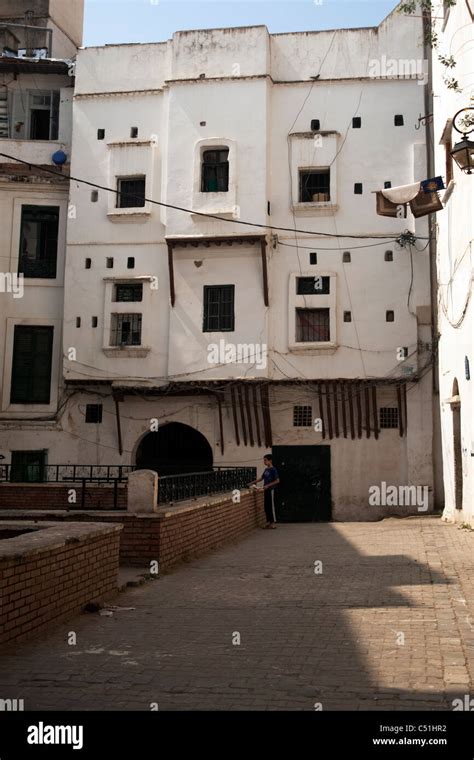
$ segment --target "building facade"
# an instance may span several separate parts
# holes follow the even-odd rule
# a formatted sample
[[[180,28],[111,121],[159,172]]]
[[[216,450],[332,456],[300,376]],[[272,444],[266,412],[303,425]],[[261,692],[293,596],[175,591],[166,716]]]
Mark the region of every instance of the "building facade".
[[[447,187],[443,200],[445,211],[437,216],[438,319],[439,341],[439,370],[443,471],[445,490],[444,517],[449,520],[474,524],[474,386],[473,373],[474,317],[472,298],[474,263],[473,239],[474,235],[474,176],[462,172],[451,157],[450,150],[463,139],[453,126],[453,119],[458,111],[471,106],[470,116],[474,113],[472,66],[472,56],[474,44],[474,5],[463,0],[451,6],[447,2],[432,11],[437,18],[438,48],[434,53],[433,128],[436,174],[444,175]],[[438,56],[451,56],[455,59],[456,66],[448,72]],[[457,80],[457,87],[447,86],[452,79]]]
[[[424,112],[425,85],[416,71],[393,74],[386,61],[418,61],[421,21],[393,12],[376,28],[270,35],[264,26],[179,32],[165,43],[110,46],[80,50],[76,64],[71,175],[90,184],[70,183],[63,331],[64,395],[50,430],[30,417],[48,412],[31,401],[27,438],[47,453],[48,462],[138,465],[164,474],[260,464],[263,454],[271,450],[281,475],[279,518],[292,520],[337,519],[374,520],[388,514],[430,511],[434,506],[433,449],[433,333],[427,217],[403,213],[387,218],[376,214],[376,190],[419,182],[428,177],[426,138],[419,118]],[[7,459],[26,444],[23,425],[4,430],[2,450]],[[4,377],[12,377],[6,352]],[[11,401],[1,416],[16,410]],[[387,499],[387,486],[398,492]]]

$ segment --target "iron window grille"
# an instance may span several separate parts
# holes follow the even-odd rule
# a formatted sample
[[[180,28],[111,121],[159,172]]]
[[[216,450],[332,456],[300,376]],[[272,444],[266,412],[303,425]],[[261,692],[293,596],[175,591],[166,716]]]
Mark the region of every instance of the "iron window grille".
[[[42,482],[45,480],[46,458],[46,451],[41,450],[37,451],[11,451],[11,463],[10,482]]]
[[[398,428],[399,424],[398,407],[381,407],[379,410],[379,420],[381,429],[389,429]]]
[[[308,405],[303,406],[293,406],[293,427],[312,427],[312,406]]]
[[[330,312],[329,308],[315,309],[296,308],[296,342],[330,342]]]
[[[117,187],[118,191],[117,198],[117,208],[136,208],[145,206],[145,177],[134,177],[132,178],[119,178]]]
[[[21,215],[19,266],[18,273],[22,273],[25,278],[55,279],[57,270],[57,256],[59,221],[60,208],[56,207],[23,205]]]
[[[306,277],[298,277],[296,280],[296,295],[326,295],[330,293],[330,276],[324,276],[320,277],[316,276]]]
[[[213,332],[234,331],[235,319],[234,313],[235,289],[235,285],[221,285],[217,286],[204,286],[204,309],[203,332]]]
[[[87,404],[86,407],[85,422],[87,423],[98,424],[102,422],[103,404]]]
[[[227,192],[229,183],[229,160],[228,162],[229,149],[215,149],[203,151],[202,162],[201,187],[201,192]]]
[[[115,287],[115,302],[141,302],[143,297],[143,284],[117,284]]]
[[[50,404],[50,396],[53,340],[54,328],[47,326],[30,326],[16,325],[14,331],[14,338],[10,398],[11,404]]]
[[[322,202],[328,202],[330,199],[330,169],[312,169],[310,170],[300,170],[299,175],[299,202],[303,203]]]
[[[133,346],[141,344],[142,314],[125,314],[118,313],[112,314],[111,333],[111,346]]]

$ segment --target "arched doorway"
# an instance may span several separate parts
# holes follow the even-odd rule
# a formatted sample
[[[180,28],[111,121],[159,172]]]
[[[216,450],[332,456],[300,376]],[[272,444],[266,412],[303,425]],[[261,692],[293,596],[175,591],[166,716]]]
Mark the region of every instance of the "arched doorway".
[[[452,412],[453,434],[453,448],[454,470],[454,485],[455,507],[458,511],[462,509],[463,495],[463,481],[462,458],[461,427],[461,404],[457,379],[455,379],[453,385],[451,407]]]
[[[197,430],[187,425],[175,422],[164,424],[157,432],[150,432],[142,440],[139,445],[136,456],[136,464],[138,469],[153,469],[161,475],[181,474],[191,472],[199,472],[212,470],[213,464],[213,455],[211,447],[205,437]]]

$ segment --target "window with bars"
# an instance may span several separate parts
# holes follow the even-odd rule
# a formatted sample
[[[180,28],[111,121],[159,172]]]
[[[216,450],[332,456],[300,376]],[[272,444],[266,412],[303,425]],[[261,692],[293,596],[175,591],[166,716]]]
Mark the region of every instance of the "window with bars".
[[[18,272],[23,274],[25,278],[33,278],[52,279],[56,278],[59,221],[60,207],[22,205],[21,214],[19,264]]]
[[[117,284],[115,287],[115,302],[141,302],[143,297],[143,284]]]
[[[312,427],[312,406],[308,405],[302,406],[293,406],[293,427]]]
[[[116,313],[111,315],[111,329],[110,346],[134,346],[141,345],[142,314],[128,314]]]
[[[218,286],[204,286],[204,309],[203,332],[230,331],[234,331],[234,327],[235,319],[234,315],[235,285],[220,285]]]
[[[296,342],[326,342],[330,341],[330,312],[329,308],[314,309],[296,308]]]
[[[50,395],[53,339],[54,327],[16,325],[14,331],[14,338],[11,381],[10,400],[11,404],[50,404]]]
[[[118,180],[117,188],[118,192],[117,197],[117,208],[136,208],[145,206],[145,177],[143,176],[136,177],[122,178]]]
[[[296,291],[297,295],[320,295],[318,294],[326,295],[330,293],[330,276],[315,276],[313,277],[296,277]]]
[[[218,148],[204,151],[202,155],[201,180],[201,192],[227,192],[229,183],[229,163],[228,159],[229,153],[229,148]]]
[[[11,469],[10,480],[13,482],[42,482],[45,480],[46,466],[46,456],[47,452],[43,450],[36,451],[11,451]]]
[[[379,420],[381,429],[398,428],[399,424],[398,409],[397,407],[381,407],[379,410]]]
[[[330,199],[330,168],[317,168],[319,169],[299,170],[299,202],[303,203],[316,202],[328,202]]]
[[[85,422],[87,423],[98,424],[102,422],[103,404],[87,404],[86,407]]]

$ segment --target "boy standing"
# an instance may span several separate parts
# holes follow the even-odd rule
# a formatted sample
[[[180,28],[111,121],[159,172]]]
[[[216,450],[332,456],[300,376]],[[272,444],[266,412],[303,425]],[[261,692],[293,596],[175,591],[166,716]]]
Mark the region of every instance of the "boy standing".
[[[265,469],[260,478],[249,484],[249,486],[257,484],[263,480],[264,500],[264,505],[267,522],[265,527],[275,529],[276,527],[276,519],[274,498],[276,486],[280,483],[277,469],[273,466],[272,455],[268,454],[264,456],[264,461]]]

